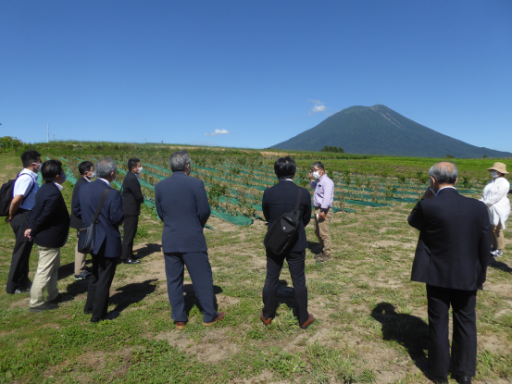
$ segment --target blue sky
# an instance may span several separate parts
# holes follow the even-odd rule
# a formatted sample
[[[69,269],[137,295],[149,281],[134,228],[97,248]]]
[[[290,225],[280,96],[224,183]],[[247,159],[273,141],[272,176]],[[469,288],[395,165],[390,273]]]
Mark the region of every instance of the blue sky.
[[[329,115],[351,106],[382,104],[423,125],[471,144],[512,152],[512,1],[299,1],[295,0],[177,1],[59,1],[0,1],[0,136],[11,135],[28,142],[46,141],[46,123],[56,139],[158,142],[263,148],[276,144],[315,126]]]

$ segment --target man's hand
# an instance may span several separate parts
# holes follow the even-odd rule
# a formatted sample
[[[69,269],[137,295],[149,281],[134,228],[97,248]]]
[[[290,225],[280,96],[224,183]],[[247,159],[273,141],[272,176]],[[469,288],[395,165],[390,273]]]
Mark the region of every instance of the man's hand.
[[[325,212],[321,211],[320,212],[318,215],[318,218],[322,220],[325,220],[326,219],[326,215]]]
[[[437,197],[436,196],[431,188],[429,187],[425,192],[421,199],[422,200],[433,198]]]
[[[12,217],[10,216],[6,216],[5,221],[5,223],[10,223],[12,219]]]
[[[24,236],[28,238],[29,240],[33,239],[31,237],[31,229],[26,229],[25,233],[24,231]]]

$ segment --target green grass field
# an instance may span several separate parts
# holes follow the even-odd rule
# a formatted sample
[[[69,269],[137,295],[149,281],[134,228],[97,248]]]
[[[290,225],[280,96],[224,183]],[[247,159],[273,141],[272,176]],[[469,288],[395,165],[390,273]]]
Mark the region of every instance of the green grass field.
[[[70,232],[68,244],[62,248],[58,290],[74,295],[75,299],[48,313],[29,313],[28,308],[29,294],[0,295],[0,382],[13,383],[423,383],[429,382],[421,370],[426,359],[428,340],[426,292],[424,284],[410,282],[410,274],[418,233],[408,226],[406,219],[414,203],[394,203],[384,207],[353,206],[355,212],[337,212],[331,225],[334,261],[318,265],[313,257],[318,245],[311,224],[307,228],[309,246],[306,262],[306,276],[309,295],[309,310],[317,320],[308,330],[301,330],[293,313],[293,290],[289,273],[284,268],[281,279],[278,315],[270,327],[265,327],[258,318],[262,305],[261,292],[265,277],[266,260],[262,243],[266,226],[257,218],[251,226],[237,226],[212,216],[207,224],[213,229],[205,229],[219,310],[227,313],[226,319],[210,328],[204,328],[188,274],[185,285],[187,307],[190,311],[190,322],[185,331],[177,331],[170,317],[163,257],[160,246],[162,225],[151,209],[144,207],[135,246],[143,262],[139,265],[119,265],[112,287],[109,310],[121,311],[121,316],[112,321],[92,325],[83,313],[87,282],[75,282],[73,274],[75,234]],[[512,243],[507,239],[506,255],[491,264],[483,291],[479,292],[477,308],[478,350],[477,383],[508,383],[512,381]],[[110,155],[123,161],[134,155],[153,164],[168,158],[172,150],[167,146],[142,146],[93,143],[62,143],[37,147],[44,157],[86,158]],[[387,158],[329,159],[329,154],[316,153],[329,169],[341,172],[349,166],[351,171],[375,175],[426,172],[435,161],[431,159]],[[240,161],[255,162],[261,170],[272,165],[279,151],[234,150],[190,148],[194,164],[202,160],[219,168]],[[0,283],[5,286],[14,239],[10,226],[2,221],[0,225]],[[461,171],[476,182],[487,175],[485,169],[495,161],[489,160],[455,160]],[[19,154],[1,154],[0,159],[0,183],[4,182],[20,171]],[[315,153],[296,153],[299,167],[306,169]],[[66,181],[63,192],[69,208],[73,186]],[[33,248],[30,266],[32,278],[37,264],[37,249]],[[504,236],[511,237],[511,230],[507,228]]]

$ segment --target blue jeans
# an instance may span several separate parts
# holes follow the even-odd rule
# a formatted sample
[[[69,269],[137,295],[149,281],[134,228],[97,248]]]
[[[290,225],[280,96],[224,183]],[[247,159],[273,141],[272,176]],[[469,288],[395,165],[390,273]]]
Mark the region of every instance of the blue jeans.
[[[208,253],[165,253],[165,264],[167,280],[168,294],[171,307],[171,318],[177,322],[188,322],[183,293],[184,266],[186,266],[192,280],[194,292],[203,311],[203,322],[208,323],[214,321],[218,316],[218,312],[214,309],[215,301],[212,273],[211,267],[208,258]]]

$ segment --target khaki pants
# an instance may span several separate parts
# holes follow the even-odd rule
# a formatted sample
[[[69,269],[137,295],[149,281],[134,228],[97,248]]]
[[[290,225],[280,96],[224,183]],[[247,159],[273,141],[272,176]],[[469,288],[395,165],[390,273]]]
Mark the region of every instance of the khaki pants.
[[[320,209],[316,208],[314,213],[315,217],[315,233],[319,240],[320,246],[322,248],[322,252],[326,255],[331,255],[331,239],[329,230],[329,226],[332,219],[333,213],[332,209],[330,208],[326,215],[326,219],[324,220],[317,218],[321,211]]]
[[[86,256],[87,254],[79,252],[78,249],[78,242],[75,248],[75,275],[79,275],[84,272],[86,272],[85,266],[86,262]]]
[[[50,248],[38,246],[39,256],[39,261],[30,292],[30,307],[36,307],[45,303],[44,292],[45,287],[47,291],[47,300],[50,301],[56,298],[59,293],[57,288],[58,276],[58,269],[60,265],[60,248]]]
[[[504,241],[504,237],[502,228],[501,221],[496,226],[492,225],[491,224],[492,232],[492,250],[504,250],[505,246]]]

